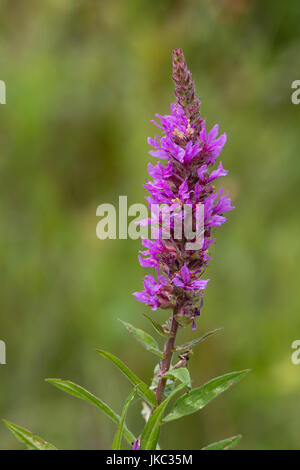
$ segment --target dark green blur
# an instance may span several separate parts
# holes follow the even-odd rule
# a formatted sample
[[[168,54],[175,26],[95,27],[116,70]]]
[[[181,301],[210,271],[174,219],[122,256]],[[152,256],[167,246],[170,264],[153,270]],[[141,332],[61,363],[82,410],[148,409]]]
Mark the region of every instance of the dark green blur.
[[[7,83],[7,105],[0,105],[0,274],[0,338],[7,343],[7,365],[0,365],[0,416],[30,429],[61,448],[78,449],[110,448],[115,428],[97,409],[64,394],[43,381],[47,376],[70,379],[88,388],[119,412],[131,387],[120,372],[94,352],[97,346],[117,354],[144,379],[149,381],[156,359],[132,339],[117,318],[152,331],[142,313],[152,312],[131,295],[142,287],[141,278],[148,271],[137,263],[140,241],[96,239],[96,207],[103,202],[117,203],[119,195],[128,195],[128,204],[143,202],[147,163],[155,159],[149,156],[146,138],[157,131],[150,121],[156,113],[166,114],[173,99],[171,76],[171,50],[182,47],[197,87],[209,128],[217,122],[229,138],[221,158],[229,174],[223,185],[231,193],[236,210],[228,215],[228,222],[218,230],[207,275],[210,279],[197,334],[223,326],[223,332],[197,347],[190,363],[194,386],[228,371],[251,368],[252,374],[199,413],[169,424],[161,433],[162,448],[197,449],[216,440],[243,433],[240,449],[300,449],[300,366],[291,364],[291,343],[300,337],[300,227],[299,212],[300,178],[299,135],[300,107],[291,103],[291,83],[300,77],[300,4],[297,0],[283,1],[227,0],[218,1],[140,0],[32,0],[24,1],[0,1],[0,79]],[[4,426],[0,425],[0,449],[21,448]],[[138,401],[131,409],[128,423],[136,434],[143,424]],[[189,328],[181,334],[182,341],[196,337]],[[164,320],[165,312],[156,312],[154,318]]]

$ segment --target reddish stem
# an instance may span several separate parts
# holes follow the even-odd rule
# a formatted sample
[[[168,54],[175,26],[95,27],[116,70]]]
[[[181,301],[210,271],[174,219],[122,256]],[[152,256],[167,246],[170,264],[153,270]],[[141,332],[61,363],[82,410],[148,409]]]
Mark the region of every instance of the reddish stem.
[[[162,361],[160,372],[163,374],[169,370],[173,353],[178,327],[178,323],[176,319],[176,316],[180,310],[182,306],[177,303],[174,308],[172,319],[170,332],[171,336],[168,339],[165,345],[164,350],[164,357]],[[160,377],[157,388],[156,393],[156,398],[158,405],[162,402],[163,397],[167,379],[166,377]]]

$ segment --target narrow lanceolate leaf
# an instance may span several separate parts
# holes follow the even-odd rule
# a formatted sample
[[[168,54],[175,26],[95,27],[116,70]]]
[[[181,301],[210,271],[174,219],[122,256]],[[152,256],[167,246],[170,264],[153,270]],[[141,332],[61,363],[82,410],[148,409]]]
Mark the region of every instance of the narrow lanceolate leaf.
[[[231,386],[241,380],[250,370],[243,370],[245,371],[232,372],[211,380],[201,387],[192,390],[188,393],[178,399],[170,413],[164,418],[163,422],[168,422],[196,412],[204,407],[212,400]]]
[[[121,414],[120,421],[117,431],[115,435],[113,443],[112,450],[120,450],[121,448],[121,443],[125,421],[128,409],[130,404],[133,399],[136,392],[136,389],[134,388],[128,397],[126,401]]]
[[[166,337],[170,337],[171,335],[165,331],[161,324],[157,322],[148,315],[147,314],[143,314],[151,323],[155,330],[162,336]]]
[[[184,384],[179,385],[155,410],[149,419],[145,426],[141,436],[141,450],[155,450],[157,446],[158,439],[159,437],[160,427],[165,409],[169,402],[177,392],[178,392],[186,386],[185,382]]]
[[[108,405],[84,388],[72,382],[67,380],[55,379],[48,379],[45,380],[59,389],[71,395],[88,402],[96,406],[102,411],[113,421],[119,425],[121,419],[119,415],[112,410]],[[135,437],[124,424],[124,435],[129,444],[132,444],[136,439]]]
[[[182,353],[183,352],[191,349],[198,344],[202,342],[209,337],[212,336],[220,331],[221,331],[222,328],[218,328],[218,329],[213,330],[194,340],[183,344],[184,345],[180,345],[175,348],[175,351],[178,352]]]
[[[162,358],[163,356],[162,352],[159,349],[159,347],[156,341],[152,336],[140,329],[136,328],[130,324],[121,320],[120,320],[130,333],[134,334],[133,335],[139,342],[141,344],[149,351],[157,355]]]
[[[14,424],[6,420],[3,420],[4,423],[16,438],[17,440],[26,445],[29,450],[57,450],[56,447],[42,439],[42,438],[34,434],[28,430],[20,426]]]
[[[97,352],[104,357],[110,359],[127,377],[136,387],[140,395],[149,403],[153,406],[157,406],[155,395],[142,380],[137,377],[121,360],[112,354],[102,350],[98,349]]]
[[[187,368],[185,367],[180,367],[178,368],[169,370],[169,371],[164,374],[164,376],[173,378],[179,380],[183,383],[184,383],[188,386],[192,385],[191,384],[191,380],[189,372]]]
[[[201,449],[202,450],[229,450],[233,448],[237,445],[240,440],[242,436],[241,435],[237,435],[230,438],[213,443]]]

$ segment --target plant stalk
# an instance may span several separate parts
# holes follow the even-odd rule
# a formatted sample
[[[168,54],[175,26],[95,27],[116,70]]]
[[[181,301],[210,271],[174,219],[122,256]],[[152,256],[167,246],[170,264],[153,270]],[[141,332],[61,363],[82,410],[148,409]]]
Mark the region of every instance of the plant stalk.
[[[172,335],[168,339],[165,345],[164,350],[164,358],[163,358],[160,371],[162,375],[166,373],[170,368],[172,356],[176,338],[177,331],[179,325],[176,319],[176,316],[179,312],[181,308],[181,304],[177,303],[174,308],[172,317],[170,333]],[[158,405],[162,402],[167,379],[166,377],[160,377],[157,388],[156,393],[156,398]]]

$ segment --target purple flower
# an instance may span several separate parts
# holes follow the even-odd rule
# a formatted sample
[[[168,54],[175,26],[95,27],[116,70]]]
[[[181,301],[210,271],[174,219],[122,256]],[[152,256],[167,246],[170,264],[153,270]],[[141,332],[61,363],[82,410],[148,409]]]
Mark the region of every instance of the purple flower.
[[[158,276],[157,282],[152,275],[146,275],[143,280],[144,287],[144,291],[139,292],[135,292],[133,295],[140,301],[152,307],[153,310],[155,310],[159,307],[166,307],[170,306],[170,301],[168,295],[169,286],[168,287],[166,278],[162,275]]]
[[[159,161],[155,166],[154,166],[149,163],[148,166],[148,172],[150,176],[158,180],[164,180],[171,177],[173,171],[171,162],[169,162],[167,166],[162,165]]]
[[[222,176],[226,176],[228,173],[228,171],[223,169],[222,162],[219,163],[218,169],[213,171],[209,174],[207,170],[208,169],[208,165],[206,164],[202,165],[199,169],[197,173],[200,181],[203,185],[205,182],[206,184]]]
[[[202,297],[201,302],[199,307],[196,307],[190,312],[189,317],[192,321],[192,330],[196,330],[197,327],[196,322],[196,318],[201,315],[201,310],[203,306],[203,303],[204,301]]]
[[[175,286],[183,288],[185,290],[204,290],[209,280],[191,279],[198,273],[192,273],[192,275],[186,265],[185,263],[184,266],[181,268],[180,273],[176,273],[172,281]]]
[[[207,135],[205,124],[203,121],[201,132],[200,130],[200,139],[202,140],[203,144],[201,152],[208,155],[208,158],[206,158],[206,163],[213,165],[220,154],[226,142],[226,133],[222,134],[219,138],[216,138],[218,133],[218,125],[215,125]]]
[[[132,450],[140,450],[139,440],[137,440],[133,443],[132,448]]]

